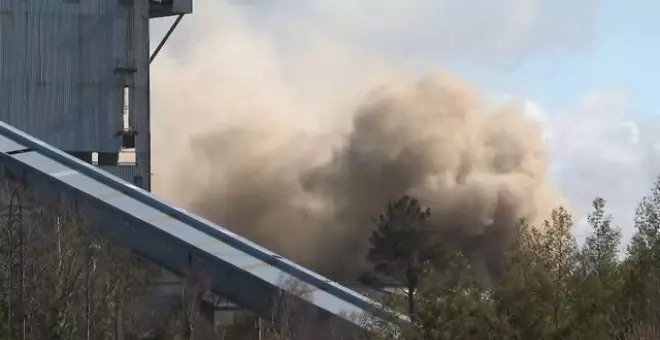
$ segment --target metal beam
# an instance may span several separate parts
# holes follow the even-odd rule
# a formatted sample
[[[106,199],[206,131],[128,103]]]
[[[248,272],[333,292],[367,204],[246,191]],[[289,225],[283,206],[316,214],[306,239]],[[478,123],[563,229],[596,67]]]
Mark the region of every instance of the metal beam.
[[[185,14],[180,14],[171,26],[165,35],[161,40],[159,44],[155,50],[150,57],[149,64],[151,64],[154,60],[162,48],[178,25],[182,19],[184,15]]]

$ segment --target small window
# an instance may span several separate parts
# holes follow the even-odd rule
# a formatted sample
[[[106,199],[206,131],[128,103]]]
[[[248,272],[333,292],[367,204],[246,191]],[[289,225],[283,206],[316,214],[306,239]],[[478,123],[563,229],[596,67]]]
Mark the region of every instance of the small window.
[[[125,130],[129,130],[131,129],[130,124],[130,106],[131,94],[130,87],[128,86],[124,86],[123,91],[122,97],[123,115],[122,113],[123,129]]]
[[[134,150],[136,146],[136,138],[137,132],[132,128],[131,123],[131,108],[130,103],[132,95],[131,91],[131,87],[127,85],[123,87],[122,96],[122,123],[117,135],[121,137],[121,147],[120,152],[123,152],[127,150]]]

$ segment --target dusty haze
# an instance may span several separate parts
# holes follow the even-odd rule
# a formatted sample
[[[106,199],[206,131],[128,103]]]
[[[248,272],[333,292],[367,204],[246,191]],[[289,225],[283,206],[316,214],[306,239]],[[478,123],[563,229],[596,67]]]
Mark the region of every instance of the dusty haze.
[[[285,52],[274,48],[267,33],[250,28],[238,12],[206,4],[206,14],[194,14],[200,24],[187,26],[186,36],[196,36],[178,58],[159,57],[155,63],[152,82],[155,99],[152,106],[154,121],[154,186],[157,193],[273,250],[338,279],[353,279],[360,271],[372,226],[369,218],[381,212],[387,202],[404,194],[415,195],[431,208],[437,229],[454,231],[455,243],[485,251],[488,259],[495,258],[503,238],[520,217],[539,218],[559,201],[546,187],[547,158],[538,127],[516,107],[493,107],[472,87],[441,71],[417,78],[360,49],[343,44],[341,40],[323,29],[306,31],[293,49]]]

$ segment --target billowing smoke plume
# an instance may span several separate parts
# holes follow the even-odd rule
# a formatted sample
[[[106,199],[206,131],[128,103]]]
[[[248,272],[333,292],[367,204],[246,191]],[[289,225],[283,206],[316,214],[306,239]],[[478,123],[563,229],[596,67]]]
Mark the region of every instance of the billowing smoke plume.
[[[199,31],[199,41],[182,63],[163,57],[157,60],[153,84],[158,101],[154,101],[154,185],[159,193],[214,221],[300,263],[341,279],[351,279],[360,272],[372,227],[371,217],[381,213],[388,200],[398,199],[402,194],[412,194],[432,209],[436,229],[450,232],[460,245],[484,250],[490,259],[502,244],[502,239],[521,217],[532,219],[542,216],[558,202],[546,186],[546,155],[538,127],[514,107],[492,107],[473,88],[442,72],[418,79],[400,75],[383,62],[342,47],[325,34],[320,46],[318,32],[309,32],[309,40],[301,43],[295,57],[279,54],[268,41],[229,16],[218,21],[213,35]]]

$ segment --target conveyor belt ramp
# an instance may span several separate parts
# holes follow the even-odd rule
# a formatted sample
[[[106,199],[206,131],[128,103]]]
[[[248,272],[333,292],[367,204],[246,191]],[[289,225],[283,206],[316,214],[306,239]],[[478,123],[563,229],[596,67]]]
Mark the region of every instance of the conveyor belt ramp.
[[[376,303],[357,293],[273,253],[223,228],[184,210],[175,207],[159,199],[154,195],[49,145],[7,124],[0,122],[0,160],[6,168],[25,173],[30,186],[54,188],[54,190],[72,192],[76,199],[86,201],[105,223],[101,227],[122,245],[175,273],[182,274],[189,265],[192,257],[199,262],[205,273],[211,278],[213,291],[242,307],[267,317],[270,312],[269,301],[279,294],[292,294],[289,283],[293,280],[303,283],[312,289],[302,300],[305,305],[319,312],[323,320],[337,320],[341,323],[364,328],[364,324],[355,319],[355,315],[378,315],[381,320],[393,321],[399,318],[387,313]]]

